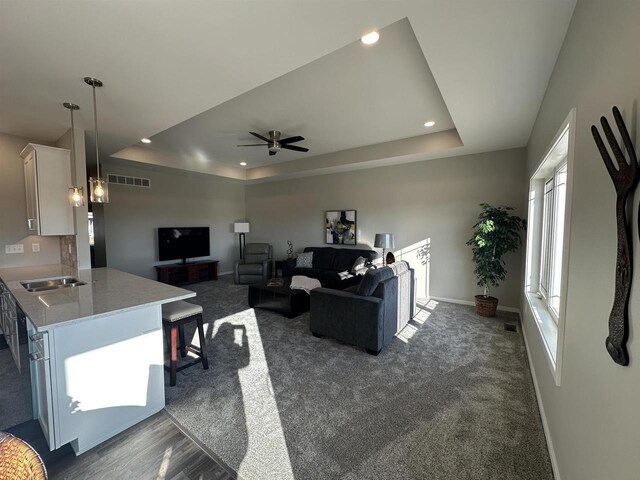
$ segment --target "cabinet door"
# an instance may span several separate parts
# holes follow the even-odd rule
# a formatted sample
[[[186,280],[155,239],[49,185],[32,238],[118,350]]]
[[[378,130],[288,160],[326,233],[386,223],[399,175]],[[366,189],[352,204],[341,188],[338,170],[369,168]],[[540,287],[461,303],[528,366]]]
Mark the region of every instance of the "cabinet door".
[[[75,235],[75,228],[73,222],[73,208],[68,201],[68,190],[71,184],[70,156],[69,150],[53,148],[40,148],[36,153],[37,192],[38,204],[37,211],[40,230],[40,235]]]
[[[37,170],[36,161],[36,153],[34,149],[24,160],[25,183],[27,214],[27,227],[30,234],[40,235],[38,213]]]
[[[31,358],[31,369],[34,388],[35,386],[35,413],[44,435],[51,450],[57,448],[54,435],[53,402],[53,393],[52,389],[50,363],[47,344],[49,334],[43,333],[30,334]]]

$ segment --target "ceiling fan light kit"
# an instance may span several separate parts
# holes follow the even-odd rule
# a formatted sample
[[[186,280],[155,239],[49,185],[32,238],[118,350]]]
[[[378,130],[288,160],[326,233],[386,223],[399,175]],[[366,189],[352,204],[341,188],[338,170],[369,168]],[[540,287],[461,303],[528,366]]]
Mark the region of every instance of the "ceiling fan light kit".
[[[301,152],[309,152],[308,148],[292,145],[290,144],[299,142],[304,140],[304,137],[300,136],[294,136],[282,139],[281,138],[281,132],[276,130],[272,130],[268,132],[269,138],[266,137],[255,132],[248,132],[251,134],[266,143],[236,145],[239,147],[268,146],[268,151],[270,156],[276,155],[279,151],[283,149]]]

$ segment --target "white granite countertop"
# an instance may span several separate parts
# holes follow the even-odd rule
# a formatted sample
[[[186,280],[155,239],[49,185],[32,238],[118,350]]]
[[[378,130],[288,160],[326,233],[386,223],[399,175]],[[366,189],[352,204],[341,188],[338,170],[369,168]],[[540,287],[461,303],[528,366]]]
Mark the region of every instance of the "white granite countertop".
[[[38,330],[47,330],[63,323],[81,321],[151,305],[157,305],[185,299],[196,296],[195,292],[172,286],[109,268],[77,270],[61,265],[46,265],[29,267],[0,268],[0,278],[9,289],[24,312]],[[62,276],[72,276],[87,284],[84,285],[39,292],[28,292],[19,282],[56,278]]]

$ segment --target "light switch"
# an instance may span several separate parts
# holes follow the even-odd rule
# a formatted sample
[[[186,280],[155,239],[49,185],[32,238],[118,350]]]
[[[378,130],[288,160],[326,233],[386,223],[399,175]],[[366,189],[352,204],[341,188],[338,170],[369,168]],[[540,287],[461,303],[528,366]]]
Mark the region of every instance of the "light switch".
[[[40,244],[38,243],[33,243],[32,246],[32,252],[40,252]]]

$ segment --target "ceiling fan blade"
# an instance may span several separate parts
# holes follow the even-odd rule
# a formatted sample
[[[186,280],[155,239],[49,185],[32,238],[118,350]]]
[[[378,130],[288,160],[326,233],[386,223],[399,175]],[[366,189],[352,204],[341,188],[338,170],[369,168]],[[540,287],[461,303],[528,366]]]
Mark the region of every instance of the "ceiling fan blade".
[[[276,155],[277,152],[275,151],[269,151],[269,156],[273,156]]]
[[[290,137],[280,140],[279,142],[282,144],[293,143],[298,142],[304,140],[304,137],[300,136],[292,136],[294,137]]]
[[[237,145],[237,147],[252,146],[265,146],[265,144],[246,144],[242,145]]]
[[[291,145],[283,144],[285,145],[281,145],[282,150],[283,149],[287,149],[302,152],[308,152],[309,150],[308,148]]]
[[[253,132],[249,132],[249,133],[258,138],[268,143],[272,142],[271,141],[270,139],[263,136],[257,133]]]

